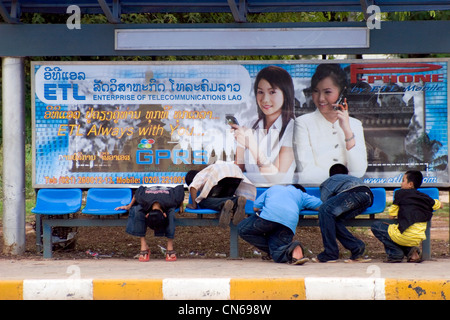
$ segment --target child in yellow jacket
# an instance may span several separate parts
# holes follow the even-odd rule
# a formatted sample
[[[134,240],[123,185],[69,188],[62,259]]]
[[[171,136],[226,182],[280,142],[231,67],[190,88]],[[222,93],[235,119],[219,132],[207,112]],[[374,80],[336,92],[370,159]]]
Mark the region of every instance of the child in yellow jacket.
[[[420,171],[411,170],[404,174],[400,189],[395,192],[393,204],[388,208],[390,217],[398,220],[398,224],[390,224],[378,221],[373,224],[371,228],[373,233],[384,245],[388,257],[386,262],[401,262],[406,255],[408,262],[422,262],[421,253],[419,247],[422,241],[426,239],[425,233],[428,221],[432,219],[433,211],[442,207],[441,201],[433,199],[427,195],[417,190],[422,183],[423,177]]]

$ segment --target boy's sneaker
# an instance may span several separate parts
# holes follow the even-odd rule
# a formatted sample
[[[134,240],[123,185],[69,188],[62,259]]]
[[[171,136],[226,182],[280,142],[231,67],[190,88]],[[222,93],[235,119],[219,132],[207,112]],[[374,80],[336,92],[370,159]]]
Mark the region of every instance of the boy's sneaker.
[[[362,245],[357,252],[351,255],[350,259],[344,260],[344,262],[349,263],[366,263],[371,261],[373,260],[366,255],[364,255],[365,251],[365,246],[363,243]]]
[[[220,213],[219,222],[219,226],[225,228],[229,226],[231,219],[231,211],[234,205],[233,201],[231,200],[227,200],[223,205],[222,209]]]
[[[350,259],[344,260],[344,262],[349,263],[367,263],[371,261],[372,261],[372,259],[366,256],[362,256],[358,257],[354,259]]]

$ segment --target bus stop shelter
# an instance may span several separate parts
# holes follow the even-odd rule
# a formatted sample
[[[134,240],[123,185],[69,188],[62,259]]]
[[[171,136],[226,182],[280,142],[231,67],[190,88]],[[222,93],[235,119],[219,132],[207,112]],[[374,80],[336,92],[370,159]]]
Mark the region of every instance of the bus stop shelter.
[[[0,55],[2,59],[2,98],[4,163],[3,168],[3,235],[6,251],[13,254],[23,254],[25,246],[25,98],[24,57],[34,56],[160,56],[209,55],[309,55],[346,54],[415,54],[450,53],[450,21],[425,20],[421,21],[378,21],[377,12],[402,12],[440,10],[450,10],[450,0],[339,0],[335,1],[317,0],[290,1],[244,0],[153,1],[97,0],[67,1],[0,0]],[[258,24],[248,22],[247,15],[276,12],[322,12],[362,12],[366,20],[357,22],[295,23],[280,23]],[[121,21],[122,14],[157,13],[211,13],[220,12],[232,14],[234,22],[226,24],[126,24]],[[63,15],[68,19],[67,24],[26,24],[20,21],[24,13],[35,13]],[[75,26],[69,24],[84,14],[103,14],[109,22],[104,24],[86,24]]]

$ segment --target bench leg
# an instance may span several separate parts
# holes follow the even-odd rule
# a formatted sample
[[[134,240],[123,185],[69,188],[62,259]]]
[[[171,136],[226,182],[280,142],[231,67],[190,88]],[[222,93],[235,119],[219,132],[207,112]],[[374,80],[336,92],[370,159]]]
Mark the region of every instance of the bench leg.
[[[423,241],[422,246],[422,259],[425,260],[430,260],[431,258],[431,240],[430,236],[431,232],[430,233],[431,227],[431,221],[428,221],[426,230],[425,232],[426,236],[426,240]]]
[[[45,223],[45,219],[42,224],[43,232],[43,257],[46,258],[51,258],[52,256],[52,228],[49,224]]]
[[[42,215],[38,214],[35,214],[35,219],[36,237],[36,248],[38,253],[42,251]]]
[[[237,259],[239,258],[238,247],[238,233],[237,226],[231,223],[230,226],[230,258],[233,259]]]

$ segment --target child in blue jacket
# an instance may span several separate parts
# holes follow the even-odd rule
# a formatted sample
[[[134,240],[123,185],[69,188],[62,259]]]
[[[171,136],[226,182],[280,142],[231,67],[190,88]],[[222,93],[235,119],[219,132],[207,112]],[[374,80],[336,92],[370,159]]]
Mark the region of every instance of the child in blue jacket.
[[[269,188],[254,201],[254,210],[256,214],[249,217],[239,223],[238,228],[239,235],[246,241],[272,257],[275,262],[280,263],[288,262],[293,264],[300,265],[310,260],[305,257],[303,249],[299,241],[292,241],[296,231],[300,213],[303,209],[317,210],[322,203],[319,198],[309,195],[305,192],[302,186],[298,185],[276,185]]]

